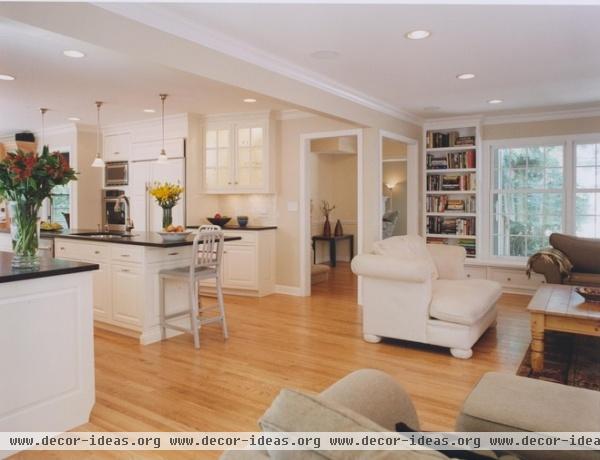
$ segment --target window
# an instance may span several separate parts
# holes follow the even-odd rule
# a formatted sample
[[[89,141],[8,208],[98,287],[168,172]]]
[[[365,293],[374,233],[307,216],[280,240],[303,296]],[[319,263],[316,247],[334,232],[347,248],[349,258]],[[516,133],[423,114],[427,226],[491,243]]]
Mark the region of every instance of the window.
[[[600,144],[596,143],[577,143],[575,146],[575,231],[578,236],[596,238],[600,238]]]
[[[563,189],[564,185],[564,145],[560,144],[516,147],[498,147],[493,149],[492,192],[493,219],[492,228],[493,254],[497,256],[513,256],[526,257],[548,245],[548,238],[551,233],[562,230],[564,199]]]
[[[69,227],[65,214],[69,215],[70,211],[70,184],[60,185],[54,187],[51,192],[50,198],[43,203],[42,210],[43,216],[42,220],[47,220],[59,223],[65,228]],[[66,159],[69,163],[69,153],[63,152],[61,153]]]

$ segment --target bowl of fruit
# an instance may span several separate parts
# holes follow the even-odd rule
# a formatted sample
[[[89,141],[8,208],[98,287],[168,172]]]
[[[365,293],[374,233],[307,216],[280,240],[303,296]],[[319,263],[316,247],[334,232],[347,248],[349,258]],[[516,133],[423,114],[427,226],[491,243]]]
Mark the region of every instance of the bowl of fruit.
[[[63,230],[63,226],[60,223],[47,221],[41,221],[40,225],[40,229],[43,231],[53,231],[55,232]]]
[[[221,227],[225,226],[231,219],[231,217],[223,216],[219,213],[217,213],[212,217],[207,218],[207,219],[211,224],[220,226]]]
[[[183,226],[179,226],[169,225],[168,227],[158,232],[162,238],[164,242],[178,242],[186,240],[187,236],[192,232],[187,230]]]

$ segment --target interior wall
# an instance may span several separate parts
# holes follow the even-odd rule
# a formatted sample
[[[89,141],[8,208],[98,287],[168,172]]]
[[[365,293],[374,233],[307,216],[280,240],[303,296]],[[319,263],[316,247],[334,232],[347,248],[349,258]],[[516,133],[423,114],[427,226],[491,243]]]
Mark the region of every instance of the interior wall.
[[[357,156],[353,154],[321,154],[310,154],[311,200],[311,235],[321,235],[323,230],[324,216],[320,210],[322,201],[327,200],[330,205],[335,207],[330,216],[331,229],[333,233],[338,218],[341,223],[345,234],[357,235]],[[340,243],[337,248],[337,261],[350,261],[350,252],[348,244]],[[329,261],[328,245],[324,244],[317,244],[317,263]],[[355,237],[354,246],[355,253],[357,241]]]
[[[303,134],[341,130],[354,129],[359,126],[339,120],[317,116],[311,117],[276,121],[277,133],[277,153],[278,157],[277,168],[278,183],[277,194],[277,249],[276,253],[277,267],[277,284],[294,288],[300,288],[300,242],[299,229],[300,225],[299,216],[300,185],[299,181],[300,155],[301,150],[300,137]]]
[[[561,135],[570,135],[592,133],[600,133],[600,116],[596,117],[578,118],[529,122],[483,125],[482,130],[482,139],[489,140],[534,137],[539,137]]]

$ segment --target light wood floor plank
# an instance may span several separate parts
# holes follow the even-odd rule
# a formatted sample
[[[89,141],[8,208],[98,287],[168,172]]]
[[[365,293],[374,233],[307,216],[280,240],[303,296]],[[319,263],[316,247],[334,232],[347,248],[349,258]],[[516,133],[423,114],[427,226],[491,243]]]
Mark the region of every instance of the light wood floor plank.
[[[231,338],[225,342],[217,324],[202,329],[201,350],[194,351],[192,337],[186,335],[144,347],[134,339],[97,328],[95,332],[96,378],[96,402],[90,422],[79,429],[88,431],[257,431],[256,422],[282,387],[294,387],[318,392],[353,370],[368,367],[382,369],[403,384],[413,399],[425,430],[451,430],[463,400],[485,372],[497,370],[514,374],[530,341],[529,318],[525,309],[530,296],[503,295],[500,302],[498,327],[487,332],[474,348],[473,358],[465,361],[452,358],[446,349],[397,341],[369,344],[361,339],[360,310],[356,303],[356,281],[347,264],[340,264],[332,272],[330,282],[314,286],[312,298],[303,298],[275,295],[259,299],[229,296],[225,299]],[[219,452],[51,452],[21,453],[14,458],[56,459],[217,458]]]

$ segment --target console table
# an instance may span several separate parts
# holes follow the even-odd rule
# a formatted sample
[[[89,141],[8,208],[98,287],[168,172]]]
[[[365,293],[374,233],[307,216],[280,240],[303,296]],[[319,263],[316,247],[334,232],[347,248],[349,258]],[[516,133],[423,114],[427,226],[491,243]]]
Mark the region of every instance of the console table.
[[[354,255],[354,235],[348,234],[347,235],[326,237],[317,235],[313,236],[312,235],[313,256],[313,263],[317,264],[316,263],[316,241],[325,241],[329,243],[330,265],[335,268],[337,260],[337,249],[336,247],[337,241],[344,240],[349,240],[350,258],[351,260]]]

